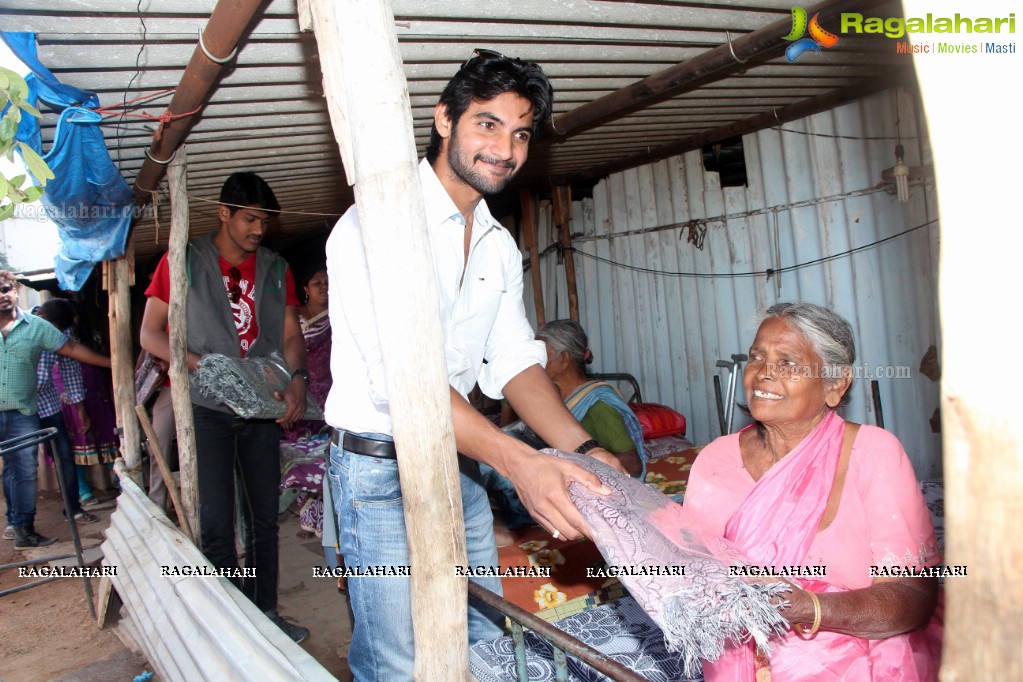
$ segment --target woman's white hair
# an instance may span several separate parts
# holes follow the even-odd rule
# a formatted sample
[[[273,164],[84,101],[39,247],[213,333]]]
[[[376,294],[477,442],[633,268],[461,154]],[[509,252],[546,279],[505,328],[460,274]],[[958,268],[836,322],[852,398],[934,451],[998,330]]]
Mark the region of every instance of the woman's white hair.
[[[851,326],[843,317],[829,309],[812,303],[798,302],[796,303],[778,303],[771,306],[757,316],[757,328],[767,319],[780,318],[804,336],[822,361],[821,373],[824,380],[838,378],[851,369],[856,358],[855,343]],[[839,405],[846,405],[851,398],[847,389]]]

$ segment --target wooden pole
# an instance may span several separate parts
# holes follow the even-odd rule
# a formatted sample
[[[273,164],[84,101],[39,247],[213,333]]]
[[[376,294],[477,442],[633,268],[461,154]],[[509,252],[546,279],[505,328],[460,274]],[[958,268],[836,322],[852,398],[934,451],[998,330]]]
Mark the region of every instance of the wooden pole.
[[[349,182],[354,186],[368,264],[396,444],[411,565],[412,617],[415,647],[414,677],[418,680],[464,680],[468,677],[467,578],[456,577],[454,567],[467,562],[459,477],[436,282],[419,176],[408,92],[394,28],[394,15],[387,0],[310,0],[310,6],[331,117]]]
[[[967,576],[947,579],[942,681],[1023,680],[1023,584],[1020,580],[1023,542],[1018,523],[1023,516],[1023,424],[1019,418],[1018,393],[1010,346],[1019,336],[1017,308],[1005,298],[1007,292],[1018,291],[1020,239],[1017,219],[1005,212],[1019,192],[1017,163],[1023,154],[1023,139],[1017,132],[998,137],[995,150],[979,168],[974,137],[965,131],[1019,131],[1015,95],[1004,85],[1018,75],[1011,61],[991,59],[983,66],[939,59],[914,58],[927,127],[930,145],[915,141],[906,148],[933,151],[936,182],[940,235],[933,238],[930,248],[937,251],[940,237],[939,297],[941,317],[942,385],[941,415],[944,453],[946,565],[967,567]],[[912,186],[910,198],[921,216],[934,202],[927,186]],[[923,16],[934,5],[919,0],[905,0],[905,16]],[[998,13],[999,4],[984,0],[970,11]],[[913,43],[928,42],[914,36]]]
[[[553,209],[554,221],[559,230],[564,260],[570,318],[578,323],[579,318],[577,284],[576,279],[574,257],[572,246],[570,225],[571,209],[571,195],[569,186],[559,186],[553,188]]]
[[[145,407],[141,405],[136,405],[135,411],[149,442],[150,448],[150,453],[155,459],[174,508],[178,514],[181,530],[195,545],[195,539],[192,533],[186,516],[182,507],[179,492],[179,487],[168,464],[164,453],[160,445]]]
[[[137,421],[135,417],[134,349],[132,340],[130,292],[134,257],[132,244],[129,239],[125,255],[110,262],[107,275],[111,361],[111,367],[116,415],[121,431],[121,452],[128,473],[137,484],[142,484],[141,461],[141,440]]]
[[[168,241],[168,260],[171,288],[168,314],[170,342],[170,361],[169,374],[178,446],[182,515],[195,538],[201,538],[197,474],[197,458],[187,359],[187,312],[188,278],[186,258],[189,233],[189,217],[186,176],[187,159],[185,146],[181,146],[168,168],[168,177],[172,217]],[[169,491],[174,482],[171,478],[167,483]]]
[[[543,296],[540,256],[537,246],[537,228],[534,197],[531,191],[524,186],[520,191],[523,239],[529,256],[536,322],[538,328],[545,324],[545,306]]]

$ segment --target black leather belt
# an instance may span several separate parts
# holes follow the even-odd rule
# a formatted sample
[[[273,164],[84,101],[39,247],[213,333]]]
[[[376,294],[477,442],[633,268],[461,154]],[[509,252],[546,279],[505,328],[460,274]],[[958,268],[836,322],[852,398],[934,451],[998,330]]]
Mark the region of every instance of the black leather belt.
[[[393,442],[362,437],[349,432],[345,432],[340,447],[344,450],[366,456],[395,460],[397,459],[395,446]],[[338,446],[338,429],[333,429],[331,435],[331,443]]]

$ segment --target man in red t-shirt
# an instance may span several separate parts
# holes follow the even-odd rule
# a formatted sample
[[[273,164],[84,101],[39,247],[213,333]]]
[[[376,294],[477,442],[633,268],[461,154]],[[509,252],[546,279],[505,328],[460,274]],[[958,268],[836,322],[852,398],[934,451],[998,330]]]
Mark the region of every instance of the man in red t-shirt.
[[[309,637],[308,629],[283,620],[277,612],[279,455],[281,427],[287,428],[305,415],[308,375],[305,369],[305,348],[297,312],[298,302],[290,269],[277,254],[261,246],[272,213],[279,211],[279,205],[268,183],[252,172],[232,174],[223,185],[218,212],[220,227],[216,233],[191,240],[188,249],[187,364],[194,372],[205,355],[214,352],[234,357],[263,356],[277,350],[294,370],[290,384],[278,397],[288,405],[284,417],[274,420],[240,418],[227,407],[191,391],[197,454],[201,548],[215,567],[237,573],[238,563],[235,547],[234,509],[236,471],[245,526],[246,570],[256,575],[232,580],[268,617],[297,642]],[[141,346],[156,356],[169,361],[168,307],[170,296],[170,278],[166,253],[158,265],[146,294],[148,298],[140,333]]]

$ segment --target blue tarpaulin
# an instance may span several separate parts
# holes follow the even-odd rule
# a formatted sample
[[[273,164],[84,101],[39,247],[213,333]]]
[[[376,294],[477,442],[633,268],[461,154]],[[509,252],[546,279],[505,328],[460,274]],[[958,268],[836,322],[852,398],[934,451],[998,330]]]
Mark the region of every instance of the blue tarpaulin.
[[[48,216],[58,227],[62,243],[61,251],[55,258],[56,275],[62,290],[77,291],[84,285],[96,263],[122,256],[134,212],[135,202],[132,192],[111,160],[99,124],[102,116],[88,109],[100,106],[97,94],[61,83],[37,58],[34,33],[4,33],[1,38],[31,71],[26,77],[30,90],[30,102],[36,97],[61,112],[52,147],[43,157],[55,175],[47,184],[41,200]],[[17,137],[42,154],[37,118],[23,115]]]

